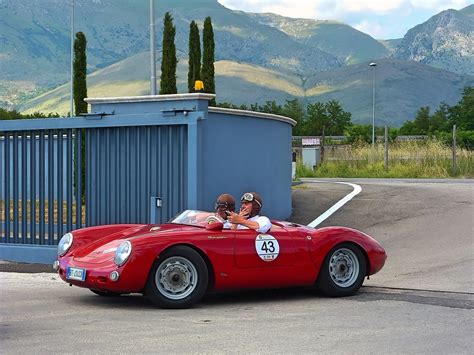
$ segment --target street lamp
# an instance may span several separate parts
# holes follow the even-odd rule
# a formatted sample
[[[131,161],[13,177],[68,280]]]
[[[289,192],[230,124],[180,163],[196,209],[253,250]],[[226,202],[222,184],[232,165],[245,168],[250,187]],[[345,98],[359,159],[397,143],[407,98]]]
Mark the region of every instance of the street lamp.
[[[151,72],[150,79],[150,95],[156,95],[156,70],[155,47],[155,19],[154,0],[150,0],[150,59],[151,69],[150,67]]]
[[[377,64],[374,62],[372,62],[368,65],[373,68],[373,86],[372,109],[372,147],[376,146],[375,145],[375,82],[376,68]]]

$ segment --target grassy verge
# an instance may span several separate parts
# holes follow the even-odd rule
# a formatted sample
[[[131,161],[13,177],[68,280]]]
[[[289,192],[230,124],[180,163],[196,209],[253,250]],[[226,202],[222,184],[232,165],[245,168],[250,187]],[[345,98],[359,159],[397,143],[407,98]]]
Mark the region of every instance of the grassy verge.
[[[297,162],[297,177],[349,177],[390,178],[447,178],[451,177],[474,178],[474,152],[461,149],[457,149],[457,170],[453,172],[452,163],[452,149],[436,141],[428,141],[426,142],[401,142],[390,145],[389,154],[388,171],[384,167],[384,148],[382,144],[377,145],[374,150],[370,145],[354,145],[351,149],[331,150],[326,151],[325,161],[314,170],[309,167],[304,166],[301,162]]]

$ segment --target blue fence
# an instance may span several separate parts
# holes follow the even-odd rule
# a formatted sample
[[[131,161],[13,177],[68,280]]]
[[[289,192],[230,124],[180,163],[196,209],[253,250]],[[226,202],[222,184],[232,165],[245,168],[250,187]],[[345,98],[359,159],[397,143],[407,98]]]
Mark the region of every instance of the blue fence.
[[[11,243],[51,245],[56,244],[59,236],[82,225],[80,213],[74,213],[82,210],[81,191],[80,186],[76,183],[78,187],[74,193],[74,169],[79,179],[81,171],[80,158],[80,149],[74,155],[74,145],[78,144],[82,136],[81,130],[65,129],[19,130],[7,132],[0,132],[3,152],[0,174],[1,187],[0,194],[0,243]]]

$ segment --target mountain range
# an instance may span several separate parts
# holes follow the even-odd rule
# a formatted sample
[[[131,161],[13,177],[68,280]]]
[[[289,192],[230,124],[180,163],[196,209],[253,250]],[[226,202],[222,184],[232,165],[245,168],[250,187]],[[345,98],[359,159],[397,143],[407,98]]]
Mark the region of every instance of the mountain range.
[[[169,10],[173,15],[176,32],[176,44],[179,60],[178,75],[178,92],[186,92],[188,31],[190,20],[196,20],[201,29],[204,18],[211,15],[215,34],[216,48],[216,77],[217,101],[241,104],[262,103],[271,99],[283,104],[286,99],[299,98],[303,103],[336,99],[342,103],[345,110],[352,112],[354,122],[369,122],[372,116],[372,79],[376,75],[376,112],[379,122],[397,126],[412,118],[421,106],[437,107],[442,101],[451,104],[458,102],[464,85],[474,85],[474,4],[460,11],[452,10],[444,11],[408,31],[402,39],[379,41],[341,22],[288,18],[272,14],[254,14],[230,10],[221,5],[215,0],[161,0],[156,2],[158,62],[162,28],[160,15]],[[68,111],[70,66],[70,3],[59,0],[0,0],[0,69],[0,105],[28,112],[37,111],[66,113]],[[84,31],[88,41],[88,96],[95,97],[149,94],[149,2],[141,0],[93,0],[85,5],[83,1],[75,1],[75,31]],[[375,69],[367,65],[373,61],[377,62]]]

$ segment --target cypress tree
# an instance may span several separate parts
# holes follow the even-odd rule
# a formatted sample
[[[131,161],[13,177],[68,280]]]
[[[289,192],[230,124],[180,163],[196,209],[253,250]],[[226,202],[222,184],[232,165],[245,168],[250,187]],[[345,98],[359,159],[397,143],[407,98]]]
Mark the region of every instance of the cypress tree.
[[[161,77],[160,82],[160,94],[177,94],[176,77],[176,71],[177,61],[176,57],[175,36],[176,30],[173,24],[173,19],[170,13],[166,12],[164,19],[164,27],[162,51]]]
[[[214,77],[215,73],[214,68],[214,56],[215,46],[213,29],[211,19],[211,17],[206,17],[204,22],[203,37],[203,59],[201,73],[201,77],[204,83],[204,92],[209,93],[215,93],[215,81]],[[210,105],[215,106],[216,104],[215,98],[210,101]]]
[[[86,47],[87,43],[86,38],[83,32],[77,32],[74,44],[73,76],[73,85],[74,97],[75,115],[87,112],[87,104],[84,100],[87,96],[87,84],[86,82],[87,66]]]
[[[194,92],[194,84],[196,80],[200,80],[201,60],[201,51],[199,30],[197,24],[193,20],[190,25],[189,44],[189,56],[188,85],[188,89],[189,93]]]
[[[76,116],[82,113],[87,113],[87,104],[84,100],[87,96],[87,84],[86,80],[87,70],[87,64],[86,47],[87,43],[86,38],[83,32],[77,32],[74,44],[73,75],[73,84],[74,98],[75,114]],[[86,165],[85,155],[86,157],[85,136],[85,130],[82,130],[83,132],[82,140],[80,144],[80,147],[82,154],[81,164],[82,168],[81,183],[82,199],[85,203],[85,183],[86,179],[85,175]],[[76,188],[76,180],[77,172],[74,168],[74,185]],[[76,157],[78,147],[75,144],[74,148]]]

